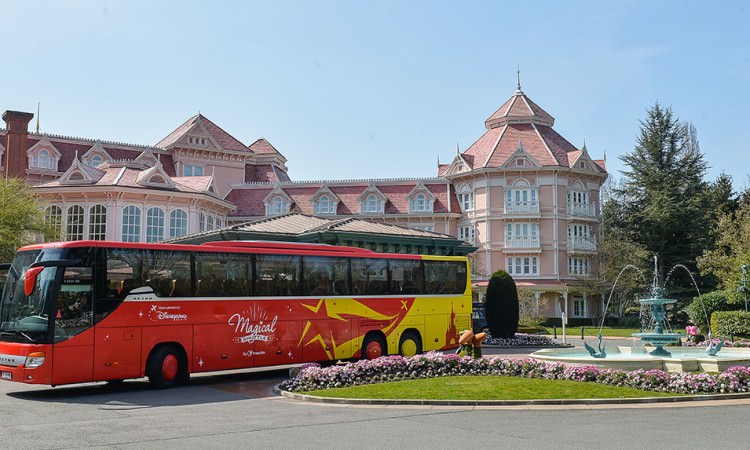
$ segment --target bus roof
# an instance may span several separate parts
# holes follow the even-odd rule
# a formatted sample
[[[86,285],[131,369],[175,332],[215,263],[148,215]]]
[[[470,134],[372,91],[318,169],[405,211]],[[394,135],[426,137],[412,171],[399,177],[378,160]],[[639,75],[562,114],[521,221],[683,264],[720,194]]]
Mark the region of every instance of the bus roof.
[[[385,257],[401,259],[421,259],[421,254],[379,253],[363,248],[313,243],[301,243],[277,241],[216,241],[204,243],[199,245],[187,244],[130,242],[87,240],[55,242],[37,244],[21,247],[19,251],[39,250],[49,248],[69,248],[92,247],[142,249],[209,252],[216,251],[247,253],[278,254],[308,254],[324,256]]]

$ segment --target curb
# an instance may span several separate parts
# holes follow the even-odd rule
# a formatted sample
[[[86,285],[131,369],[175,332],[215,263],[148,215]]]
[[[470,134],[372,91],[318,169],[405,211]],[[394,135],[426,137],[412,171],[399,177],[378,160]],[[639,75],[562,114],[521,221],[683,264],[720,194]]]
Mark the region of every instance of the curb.
[[[687,402],[746,399],[750,398],[750,393],[692,395],[668,397],[621,398],[603,399],[550,399],[528,400],[439,400],[417,399],[351,399],[323,397],[284,391],[275,385],[272,392],[287,398],[316,403],[363,405],[379,405],[383,406],[404,405],[443,406],[522,406],[545,405],[610,405]]]

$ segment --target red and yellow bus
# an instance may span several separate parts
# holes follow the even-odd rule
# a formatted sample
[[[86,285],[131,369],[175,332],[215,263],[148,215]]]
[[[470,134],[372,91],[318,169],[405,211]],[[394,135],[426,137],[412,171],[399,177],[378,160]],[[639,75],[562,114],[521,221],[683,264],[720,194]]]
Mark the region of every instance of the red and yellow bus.
[[[223,241],[196,245],[130,243],[98,241],[75,241],[22,247],[12,262],[0,302],[0,378],[18,382],[51,385],[148,377],[155,387],[168,387],[187,381],[191,373],[353,358],[372,358],[388,354],[412,355],[423,351],[456,348],[459,330],[470,328],[471,297],[468,260],[462,257],[378,253],[359,248],[276,242]]]

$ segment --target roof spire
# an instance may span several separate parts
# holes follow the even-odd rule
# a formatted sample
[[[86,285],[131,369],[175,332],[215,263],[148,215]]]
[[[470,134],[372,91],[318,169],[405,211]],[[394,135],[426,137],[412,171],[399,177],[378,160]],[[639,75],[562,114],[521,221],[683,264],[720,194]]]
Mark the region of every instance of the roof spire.
[[[520,82],[520,65],[517,65],[517,87],[516,92],[518,93],[522,93]]]
[[[583,145],[581,149],[583,153],[587,153],[587,148],[585,139],[584,137],[583,144]]]
[[[456,152],[457,156],[460,155],[459,143],[457,141],[456,148]]]
[[[40,102],[38,102],[37,114],[36,127],[36,134],[39,134],[40,132]]]

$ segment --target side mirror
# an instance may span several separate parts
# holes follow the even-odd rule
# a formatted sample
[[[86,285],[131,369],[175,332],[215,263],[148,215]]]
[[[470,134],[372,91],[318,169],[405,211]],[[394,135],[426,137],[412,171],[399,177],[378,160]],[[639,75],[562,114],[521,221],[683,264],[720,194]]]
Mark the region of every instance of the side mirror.
[[[32,295],[36,282],[38,276],[44,269],[44,267],[39,266],[30,268],[26,271],[24,283],[24,292],[26,296]]]

